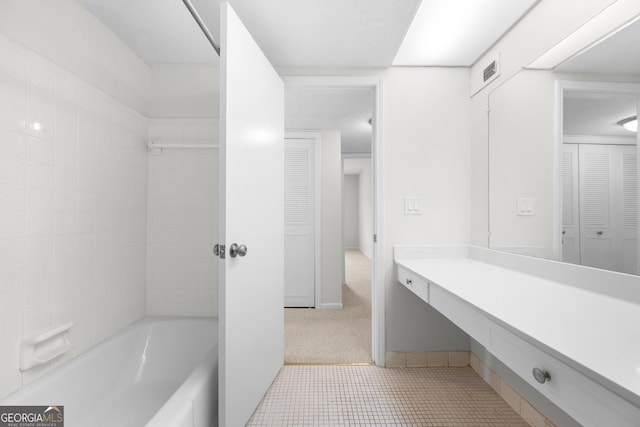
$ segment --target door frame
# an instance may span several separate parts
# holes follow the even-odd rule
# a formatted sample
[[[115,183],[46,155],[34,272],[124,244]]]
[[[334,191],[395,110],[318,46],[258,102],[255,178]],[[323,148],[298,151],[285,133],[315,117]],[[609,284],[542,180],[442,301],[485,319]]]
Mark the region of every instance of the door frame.
[[[577,92],[600,94],[604,96],[617,94],[634,95],[640,99],[640,84],[636,83],[623,83],[599,81],[591,81],[557,80],[555,84],[555,116],[556,120],[555,125],[555,168],[554,185],[555,191],[554,226],[555,234],[553,252],[556,260],[562,260],[562,172],[562,148],[563,144],[567,138],[564,134],[563,121],[564,96],[566,93]],[[637,150],[640,152],[640,131],[636,135]],[[640,104],[637,108],[637,113],[640,114]],[[638,211],[639,219],[638,223],[640,224],[640,208]],[[638,160],[640,167],[640,154]],[[640,258],[640,249],[638,252]]]
[[[320,131],[309,131],[289,130],[285,129],[285,139],[313,139],[313,179],[312,183],[314,194],[314,291],[314,307],[317,308],[321,305],[322,285],[322,271],[321,258],[322,230],[321,199],[322,181],[321,176],[322,160],[321,145],[322,137]]]
[[[382,106],[383,78],[378,76],[282,76],[285,87],[328,88],[367,87],[374,89],[373,131],[372,146],[372,165],[374,224],[374,243],[372,301],[372,358],[376,365],[384,367],[386,362],[385,345],[385,243],[383,215],[384,211],[383,194],[383,111]]]

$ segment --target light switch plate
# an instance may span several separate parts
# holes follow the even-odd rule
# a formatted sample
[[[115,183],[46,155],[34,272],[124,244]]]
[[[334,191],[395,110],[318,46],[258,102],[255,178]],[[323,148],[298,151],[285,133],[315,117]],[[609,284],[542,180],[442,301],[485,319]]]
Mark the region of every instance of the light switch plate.
[[[422,215],[422,197],[404,197],[404,215]]]
[[[535,200],[534,198],[517,198],[517,216],[533,216],[535,213],[535,208],[534,204]]]

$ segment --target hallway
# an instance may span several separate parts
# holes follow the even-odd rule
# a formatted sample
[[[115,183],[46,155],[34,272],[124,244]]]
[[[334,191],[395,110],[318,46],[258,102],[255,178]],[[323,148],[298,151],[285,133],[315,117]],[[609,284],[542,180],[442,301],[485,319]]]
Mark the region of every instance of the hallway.
[[[343,310],[322,310],[299,308],[285,308],[285,364],[314,363],[372,363],[371,346],[371,261],[358,250],[346,250],[345,255],[346,277],[347,284],[342,286],[343,298]]]

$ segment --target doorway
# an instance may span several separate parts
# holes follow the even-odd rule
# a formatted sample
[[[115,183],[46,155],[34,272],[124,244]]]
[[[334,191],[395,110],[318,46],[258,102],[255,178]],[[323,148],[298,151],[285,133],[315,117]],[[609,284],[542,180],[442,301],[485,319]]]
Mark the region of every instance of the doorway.
[[[382,227],[382,193],[380,184],[382,168],[381,156],[382,150],[381,125],[381,77],[283,77],[286,89],[308,89],[319,93],[337,90],[357,90],[368,89],[371,94],[372,111],[370,116],[361,121],[361,125],[369,127],[370,131],[371,163],[373,214],[372,226],[368,233],[372,241],[377,241],[373,245],[373,253],[370,270],[371,274],[371,292],[370,315],[369,319],[371,328],[369,351],[371,358],[376,365],[384,366],[385,362],[384,339],[384,307],[383,242],[383,237],[380,231]],[[334,270],[341,273],[344,269],[343,245],[340,241],[339,251],[342,262],[338,265],[333,266]],[[319,125],[308,124],[297,129],[322,129]]]

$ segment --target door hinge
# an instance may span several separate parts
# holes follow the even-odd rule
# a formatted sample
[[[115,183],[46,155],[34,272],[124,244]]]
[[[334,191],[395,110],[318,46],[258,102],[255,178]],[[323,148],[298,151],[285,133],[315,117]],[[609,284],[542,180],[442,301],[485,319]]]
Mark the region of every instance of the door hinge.
[[[374,234],[373,237],[373,242],[376,243],[377,243],[377,234]]]

